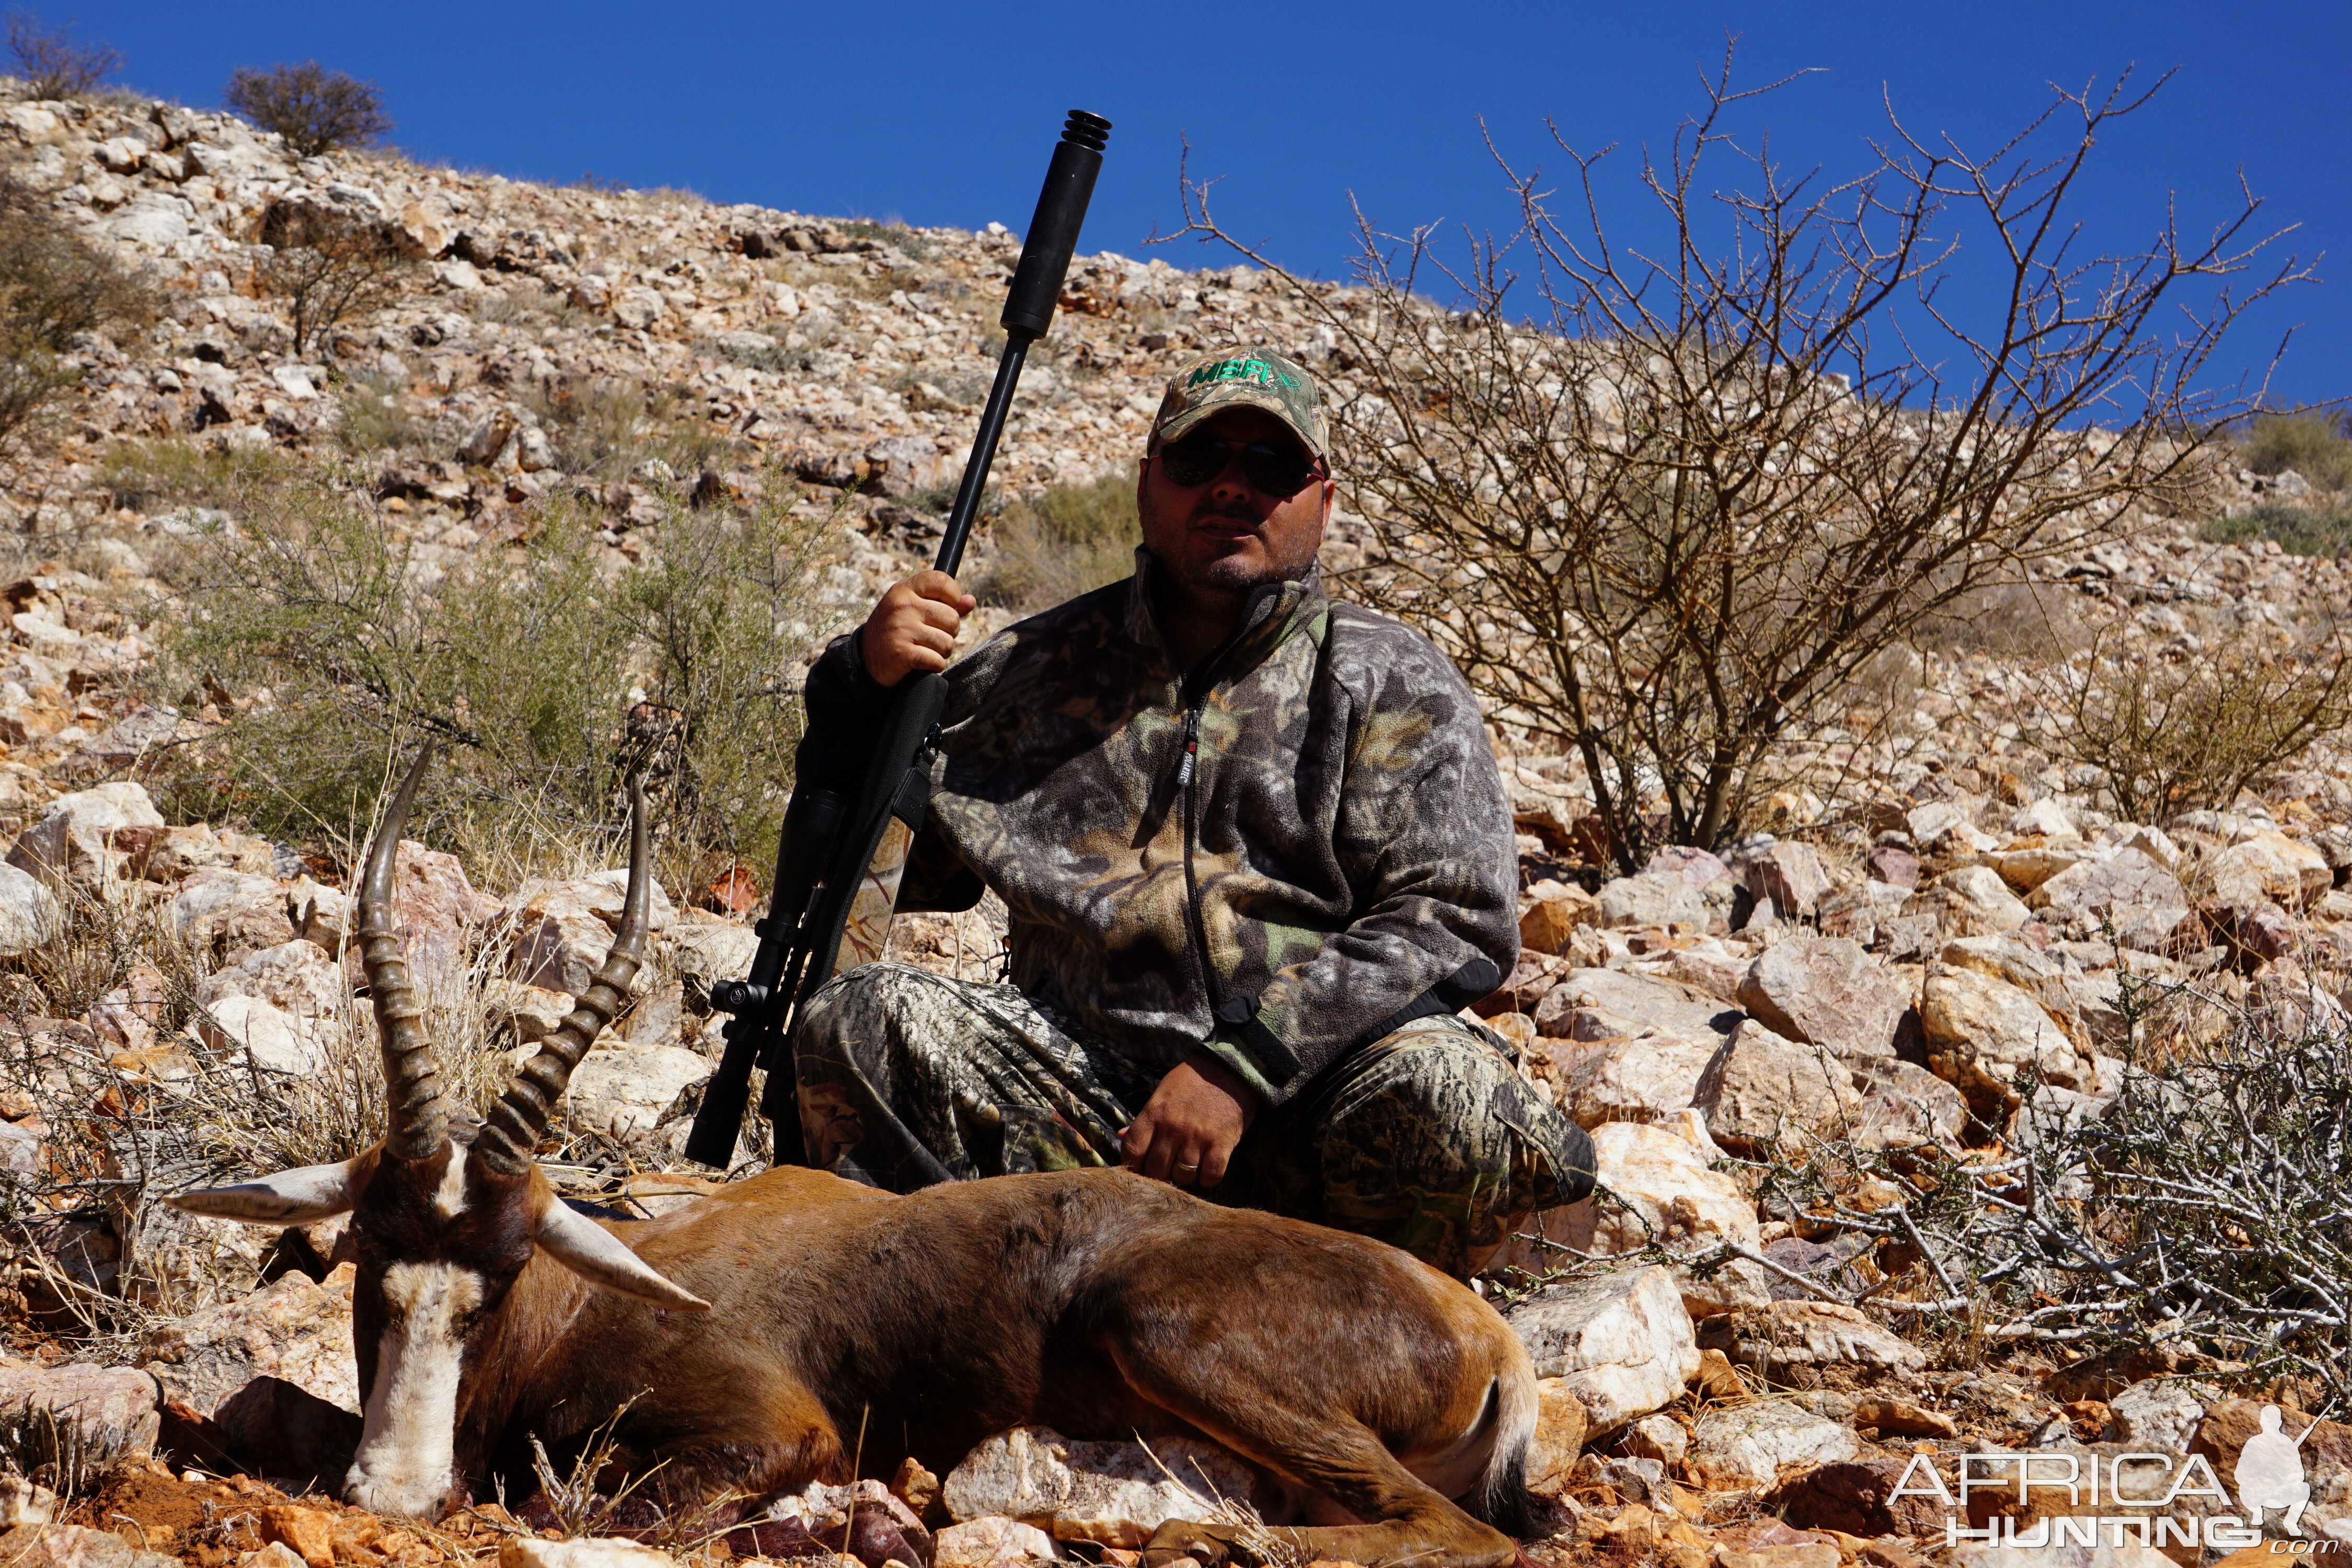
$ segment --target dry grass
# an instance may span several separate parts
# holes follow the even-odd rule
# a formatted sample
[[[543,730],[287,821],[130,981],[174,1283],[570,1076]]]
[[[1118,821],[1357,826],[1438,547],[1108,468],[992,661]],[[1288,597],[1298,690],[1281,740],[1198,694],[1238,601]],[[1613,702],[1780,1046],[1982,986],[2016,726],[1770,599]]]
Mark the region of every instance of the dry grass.
[[[2086,652],[2043,673],[2045,701],[2062,717],[2051,746],[2063,760],[2098,768],[2120,816],[2159,825],[2189,809],[2227,807],[2242,789],[2287,764],[2352,720],[2352,653],[2333,626],[2305,635],[2284,634],[2256,624],[2224,626],[2162,650],[2152,649],[2122,628],[2110,629]]]

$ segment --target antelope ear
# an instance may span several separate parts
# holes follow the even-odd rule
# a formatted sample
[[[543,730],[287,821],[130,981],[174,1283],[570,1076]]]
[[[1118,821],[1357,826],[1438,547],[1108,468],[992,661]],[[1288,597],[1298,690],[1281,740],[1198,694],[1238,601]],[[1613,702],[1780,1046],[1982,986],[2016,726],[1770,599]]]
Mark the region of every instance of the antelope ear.
[[[247,1184],[176,1194],[167,1200],[173,1207],[193,1215],[253,1224],[287,1225],[310,1222],[352,1210],[372,1162],[363,1157],[349,1161],[289,1170]]]
[[[566,1268],[593,1284],[656,1305],[687,1310],[708,1310],[709,1304],[665,1279],[609,1232],[556,1198],[548,1203],[536,1227],[536,1242]]]

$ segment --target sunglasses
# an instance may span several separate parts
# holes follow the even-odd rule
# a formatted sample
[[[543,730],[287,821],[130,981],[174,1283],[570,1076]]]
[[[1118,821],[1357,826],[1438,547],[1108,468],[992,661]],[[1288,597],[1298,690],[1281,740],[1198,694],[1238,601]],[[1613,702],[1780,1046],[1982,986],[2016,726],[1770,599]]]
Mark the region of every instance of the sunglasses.
[[[1297,492],[1310,477],[1321,477],[1318,464],[1302,449],[1295,446],[1227,441],[1206,433],[1195,433],[1162,446],[1159,453],[1162,471],[1173,484],[1188,488],[1205,484],[1223,474],[1232,458],[1238,456],[1244,478],[1261,494],[1286,498]]]

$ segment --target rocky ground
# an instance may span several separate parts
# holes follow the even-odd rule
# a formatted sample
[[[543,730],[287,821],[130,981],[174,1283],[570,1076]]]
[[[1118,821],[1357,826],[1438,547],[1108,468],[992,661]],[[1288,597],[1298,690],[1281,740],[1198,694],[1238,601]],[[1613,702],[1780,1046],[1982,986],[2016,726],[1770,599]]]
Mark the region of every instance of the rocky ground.
[[[68,413],[0,496],[17,551],[0,653],[0,939],[8,1360],[0,1363],[10,1561],[360,1563],[824,1555],[941,1568],[1059,1556],[1126,1563],[1158,1520],[1211,1507],[1133,1448],[1026,1429],[994,1438],[951,1474],[812,1490],[756,1528],[607,1518],[560,1486],[532,1506],[481,1504],[426,1529],[381,1521],[329,1500],[358,1423],[347,1263],[332,1224],[270,1235],[177,1216],[154,1196],[265,1164],[331,1157],[372,1112],[373,1045],[353,987],[345,867],[229,823],[168,822],[146,786],[158,748],[222,714],[163,702],[147,679],[173,553],[194,507],[124,478],[160,448],[358,462],[425,569],[527,534],[549,495],[585,497],[615,558],[636,556],[663,497],[742,497],[788,472],[844,536],[817,597],[845,616],[922,554],[984,388],[1016,237],[846,224],[667,194],[544,187],[358,154],[301,160],[232,119],[136,100],[38,104],[0,96],[0,153],[81,232],[144,271],[163,303],[152,328],[82,340]],[[1716,853],[1674,849],[1629,878],[1595,866],[1579,764],[1496,733],[1522,836],[1524,961],[1478,1016],[1520,1051],[1531,1084],[1594,1133],[1604,1194],[1519,1238],[1487,1280],[1546,1380],[1533,1486],[1552,1511],[1534,1558],[1765,1568],[2140,1562],[2138,1544],[2033,1546],[2064,1493],[1976,1494],[1948,1540],[1944,1508],[1905,1474],[1922,1455],[1948,1483],[1962,1454],[2059,1453],[2133,1471],[2135,1497],[2173,1486],[2147,1456],[2200,1457],[2226,1482],[2266,1398],[2301,1432],[2343,1387],[2149,1306],[2144,1281],[2052,1260],[2088,1204],[2079,1148],[2198,1050],[2342,1029],[2352,938],[2352,758],[2324,744],[2228,805],[2158,823],[2121,820],[2099,772],[2070,758],[2038,656],[1983,637],[1921,650],[1878,701],[1896,712],[1793,781],[1765,833]],[[1083,480],[1132,458],[1171,363],[1196,347],[1264,339],[1327,363],[1298,315],[1247,268],[1192,272],[1106,254],[1080,258],[1047,350],[1033,361],[995,472],[1008,491]],[[656,900],[656,953],[630,1011],[582,1064],[549,1172],[567,1192],[627,1210],[693,1201],[678,1150],[714,1050],[708,984],[742,972],[752,944],[741,898],[679,886]],[[523,876],[492,891],[450,855],[406,845],[396,900],[445,1058],[469,1090],[495,1082],[559,1020],[611,940],[620,874]],[[2202,541],[2192,517],[2042,571],[2032,603],[2160,653],[2241,624],[2292,624],[2347,600],[2346,565]],[[262,287],[274,243],[354,221],[390,237],[408,260],[389,294],[298,344],[289,300]],[[669,445],[614,472],[565,460],[583,435],[549,390],[620,384],[657,395]],[[973,977],[995,973],[1002,926],[985,912],[900,922],[901,956]],[[2302,1448],[2316,1493],[2303,1534],[2352,1542],[2352,1427],[2320,1420]],[[2190,1523],[2230,1500],[2184,1491],[2158,1512]],[[2164,1552],[2182,1564],[2224,1558],[2226,1535]],[[1198,1462],[1246,1497],[1247,1468],[1208,1452]],[[2225,508],[2277,486],[2225,472]],[[362,415],[399,433],[373,446],[352,435]]]

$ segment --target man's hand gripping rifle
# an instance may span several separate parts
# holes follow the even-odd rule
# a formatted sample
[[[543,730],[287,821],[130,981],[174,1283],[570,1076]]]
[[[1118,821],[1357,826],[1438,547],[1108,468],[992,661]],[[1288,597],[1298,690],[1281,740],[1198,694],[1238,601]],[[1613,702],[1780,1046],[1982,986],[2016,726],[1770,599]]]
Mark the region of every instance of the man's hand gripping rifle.
[[[755,1065],[766,1073],[761,1112],[772,1123],[776,1163],[804,1163],[791,1038],[799,1011],[812,993],[839,969],[879,958],[908,843],[919,826],[929,793],[924,752],[943,710],[947,689],[940,673],[909,674],[894,688],[892,711],[855,800],[830,790],[796,785],[783,819],[769,912],[756,926],[761,940],[748,976],[711,986],[712,1005],[730,1014],[721,1064],[708,1086],[685,1152],[690,1160],[723,1170],[730,1165]],[[934,564],[951,577],[960,564],[1029,346],[1049,326],[1101,162],[1110,121],[1074,110],[1056,145],[1001,318],[1007,338]]]

